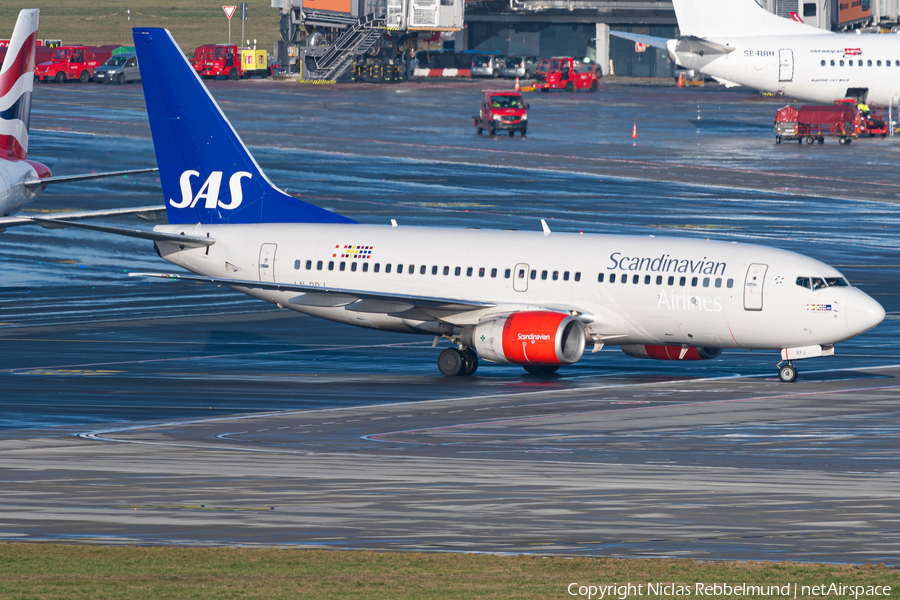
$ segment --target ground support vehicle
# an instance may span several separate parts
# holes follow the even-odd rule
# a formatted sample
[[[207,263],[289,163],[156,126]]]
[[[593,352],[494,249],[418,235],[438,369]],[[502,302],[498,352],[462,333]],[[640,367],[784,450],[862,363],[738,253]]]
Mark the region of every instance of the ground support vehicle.
[[[365,59],[364,61],[355,63],[351,71],[351,80],[356,82],[377,83],[392,83],[401,82],[406,80],[406,65],[404,62],[395,60],[383,61],[371,59]]]
[[[588,90],[593,93],[599,90],[599,79],[602,75],[602,70],[589,58],[576,59],[572,57],[556,57],[541,62],[536,73],[536,81],[532,87],[546,93],[553,89],[560,89],[570,93],[580,90]]]
[[[271,75],[266,51],[259,49],[243,49],[235,45],[202,45],[195,50],[190,62],[199,75],[204,78],[224,77],[234,80],[256,76],[266,78]]]
[[[121,53],[115,55],[102,65],[95,70],[94,77],[95,82],[100,84],[105,83],[114,83],[123,84],[141,80],[136,54],[132,53]]]
[[[883,117],[883,107],[877,105],[869,106],[864,104],[858,105],[856,100],[852,98],[847,98],[833,102],[835,106],[848,106],[857,111],[858,134],[872,137],[879,135],[884,138],[889,134],[888,126]]]
[[[50,61],[35,65],[34,78],[42,82],[54,81],[60,83],[76,79],[82,83],[88,83],[94,76],[96,69],[109,59],[115,46],[88,47],[84,46],[61,46],[53,50]]]
[[[485,90],[482,97],[480,114],[473,116],[474,125],[476,129],[476,133],[480,135],[484,131],[488,131],[493,137],[499,131],[507,131],[512,138],[518,130],[523,138],[527,132],[527,105],[519,92],[506,90],[499,91]]]
[[[471,77],[487,77],[496,78],[500,76],[505,66],[506,61],[506,57],[501,55],[493,55],[486,54],[476,56],[472,59],[471,68]]]
[[[792,106],[787,106],[781,109],[776,113],[774,130],[776,144],[780,144],[784,140],[797,141],[802,144],[804,140],[810,145],[816,142],[823,144],[826,137],[837,137],[840,144],[847,145],[851,143],[854,137],[858,137],[858,114],[853,106],[843,104],[832,106],[802,106],[798,109]]]

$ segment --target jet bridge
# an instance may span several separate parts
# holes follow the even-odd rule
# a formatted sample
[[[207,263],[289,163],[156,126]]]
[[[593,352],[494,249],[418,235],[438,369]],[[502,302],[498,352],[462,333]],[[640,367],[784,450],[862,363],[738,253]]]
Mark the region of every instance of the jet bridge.
[[[350,68],[355,58],[377,50],[384,35],[389,34],[395,41],[417,36],[418,32],[459,31],[463,26],[465,0],[272,0],[272,7],[281,9],[281,40],[278,53],[283,65],[290,65],[292,72],[300,72],[303,80],[336,80]]]

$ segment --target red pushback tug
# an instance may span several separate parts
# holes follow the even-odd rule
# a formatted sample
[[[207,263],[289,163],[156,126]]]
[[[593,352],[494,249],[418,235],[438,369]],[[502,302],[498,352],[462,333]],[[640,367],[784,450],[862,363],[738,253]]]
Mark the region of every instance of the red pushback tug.
[[[563,90],[570,93],[584,89],[593,93],[599,90],[599,79],[602,75],[602,71],[590,58],[586,57],[577,60],[572,57],[557,57],[541,61],[536,74],[536,82],[533,87],[547,93],[552,89]]]
[[[484,90],[482,99],[480,114],[473,117],[476,132],[480,135],[485,130],[493,136],[499,131],[507,131],[510,137],[514,137],[516,130],[524,137],[527,131],[527,110],[528,106],[518,91],[496,91]]]

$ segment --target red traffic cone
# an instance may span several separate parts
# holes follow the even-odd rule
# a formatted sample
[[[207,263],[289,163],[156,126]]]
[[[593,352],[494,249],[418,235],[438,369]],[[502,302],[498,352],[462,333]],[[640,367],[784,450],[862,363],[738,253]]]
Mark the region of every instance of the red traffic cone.
[[[683,73],[679,73],[677,84],[677,87],[684,87],[684,75]]]
[[[515,83],[514,91],[519,91],[520,89],[520,84],[519,79],[517,76]]]
[[[636,123],[634,123],[632,134],[631,138],[635,139],[638,137],[636,125]]]

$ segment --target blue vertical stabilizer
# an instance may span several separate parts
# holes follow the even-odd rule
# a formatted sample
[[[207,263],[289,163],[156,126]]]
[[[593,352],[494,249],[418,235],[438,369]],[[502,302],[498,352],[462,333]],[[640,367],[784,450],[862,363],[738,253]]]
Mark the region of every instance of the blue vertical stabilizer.
[[[322,223],[355,223],[355,221],[292,197],[275,187],[264,174],[168,31],[161,28],[134,28],[133,34],[141,72],[143,87],[169,222],[175,224]]]

